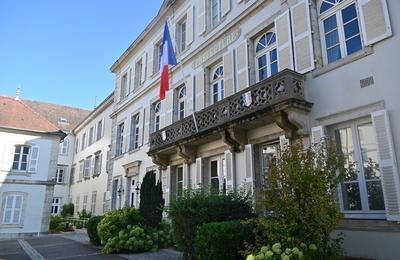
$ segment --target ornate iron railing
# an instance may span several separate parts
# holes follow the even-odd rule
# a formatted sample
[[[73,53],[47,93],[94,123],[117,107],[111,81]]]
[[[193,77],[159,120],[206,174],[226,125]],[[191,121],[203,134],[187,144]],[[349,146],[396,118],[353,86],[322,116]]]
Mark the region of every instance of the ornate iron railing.
[[[178,143],[183,140],[203,133],[249,116],[254,113],[267,109],[279,104],[290,100],[305,101],[304,92],[304,76],[293,71],[287,69],[271,77],[224,99],[166,127],[155,132],[150,135],[150,144],[149,155],[156,151]]]

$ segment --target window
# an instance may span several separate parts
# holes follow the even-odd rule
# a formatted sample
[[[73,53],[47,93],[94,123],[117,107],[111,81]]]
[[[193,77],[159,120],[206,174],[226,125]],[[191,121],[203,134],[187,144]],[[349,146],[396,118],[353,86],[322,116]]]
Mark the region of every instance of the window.
[[[83,176],[84,168],[85,160],[81,160],[79,163],[79,180],[82,180]]]
[[[278,152],[280,151],[280,144],[278,143],[268,143],[270,144],[265,144],[261,146],[261,168],[260,185],[263,193],[268,187],[268,178],[271,166],[273,162],[273,160],[279,156]]]
[[[218,156],[210,159],[209,164],[209,182],[210,192],[215,193],[224,192],[225,194],[226,188],[226,169],[225,160],[224,156]]]
[[[221,0],[210,0],[209,2],[210,6],[209,11],[210,9],[210,28],[212,28],[219,24],[219,23],[221,20]]]
[[[131,207],[135,207],[135,193],[136,191],[135,180],[131,180],[130,183],[130,191],[129,206]]]
[[[56,215],[60,213],[61,202],[61,198],[57,197],[56,197],[52,199],[51,213],[52,215]]]
[[[63,117],[59,117],[58,119],[58,123],[61,124],[68,125],[69,123],[67,118]]]
[[[158,73],[160,70],[161,59],[162,51],[162,42],[161,40],[155,44],[154,49],[154,55],[153,70],[153,74]]]
[[[89,135],[88,146],[90,146],[94,141],[94,127],[91,127],[89,131]]]
[[[56,182],[57,184],[61,184],[64,183],[65,167],[57,167],[56,172]]]
[[[81,150],[84,150],[86,141],[86,134],[85,132],[82,136],[81,141]]]
[[[91,197],[91,209],[90,211],[93,215],[95,212],[96,208],[97,192],[98,191],[93,191]]]
[[[142,59],[141,59],[137,61],[135,65],[135,89],[139,88],[142,84],[142,76],[143,78],[142,71],[143,63]]]
[[[82,211],[85,210],[86,212],[87,208],[88,194],[84,194],[83,198]]]
[[[24,201],[24,195],[16,193],[15,194],[9,193],[4,193],[5,199],[3,196],[3,203],[4,203],[2,207],[3,209],[2,224],[12,224],[10,225],[17,224],[21,224],[21,219],[23,209]]]
[[[90,170],[91,166],[92,156],[87,157],[84,161],[83,177],[85,178],[89,178],[90,176]]]
[[[183,193],[183,166],[178,166],[176,169],[177,173],[176,174],[176,198],[178,198],[182,197]]]
[[[76,138],[75,150],[75,154],[77,154],[79,151],[79,140],[80,139]]]
[[[187,87],[183,86],[182,87],[178,89],[177,102],[176,120],[182,120],[185,116],[185,111],[186,93],[186,88]]]
[[[59,148],[59,154],[62,155],[67,155],[68,153],[68,148],[69,142],[68,140],[64,140],[64,141],[60,143]]]
[[[256,72],[257,81],[261,81],[277,73],[278,71],[277,55],[276,42],[276,36],[274,32],[267,32],[257,39],[255,44],[256,56],[255,60],[256,64],[257,74]]]
[[[103,197],[102,212],[105,213],[106,213],[107,209],[107,192],[103,192]]]
[[[76,198],[74,210],[75,214],[78,214],[80,207],[79,208],[80,204],[80,197],[79,194]]]
[[[94,160],[94,165],[93,176],[97,176],[101,174],[101,167],[102,159],[102,155],[101,153],[97,153],[96,155],[95,153]]]
[[[331,63],[362,49],[362,44],[358,14],[356,5],[353,1],[333,0],[325,0],[321,2],[319,13],[320,13],[320,24],[322,35],[322,40],[324,59],[327,64]]]
[[[186,48],[186,17],[177,23],[176,35],[177,39],[176,40],[178,48],[179,51],[181,52],[185,50]]]
[[[71,168],[70,177],[70,184],[74,183],[75,181],[75,166],[74,164]]]
[[[118,156],[122,154],[123,152],[123,141],[124,135],[124,123],[122,123],[118,125],[117,130],[116,150],[116,156]]]
[[[161,107],[161,102],[159,101],[155,103],[153,103],[153,117],[152,128],[152,132],[158,131],[160,129],[160,125]]]
[[[103,134],[103,120],[100,120],[97,124],[97,134],[96,141],[98,141],[102,138]]]
[[[139,126],[140,128],[139,122],[140,116],[141,115],[137,114],[131,117],[131,123],[130,142],[130,150],[133,150],[138,148],[139,146]]]
[[[14,158],[13,163],[12,169],[14,170],[23,171],[27,171],[28,169],[28,160],[30,149],[31,148],[27,146],[17,145],[15,148]]]
[[[210,86],[210,104],[213,104],[223,99],[225,94],[223,76],[223,66],[220,65],[215,68],[211,70],[211,72],[210,79],[211,77]]]
[[[127,86],[128,88],[128,73],[126,73],[122,76],[121,81],[120,98],[120,100],[123,100],[126,96],[128,93]]]
[[[333,133],[336,144],[340,152],[344,154],[350,162],[355,162],[356,170],[352,173],[347,174],[339,188],[339,196],[341,200],[341,204],[343,211],[351,217],[361,213],[371,214],[373,218],[379,217],[379,213],[383,218],[385,208],[381,180],[381,174],[377,166],[378,161],[377,144],[375,139],[375,135],[372,123],[368,121],[358,121],[352,123],[341,125],[334,129]]]

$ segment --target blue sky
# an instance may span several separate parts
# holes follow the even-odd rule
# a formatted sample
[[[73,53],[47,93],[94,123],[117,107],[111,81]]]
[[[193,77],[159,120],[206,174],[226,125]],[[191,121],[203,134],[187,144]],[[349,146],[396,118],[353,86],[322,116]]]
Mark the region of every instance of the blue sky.
[[[30,99],[91,109],[94,107],[95,97],[97,97],[97,104],[110,94],[114,87],[114,76],[109,69],[114,62],[128,47],[157,13],[163,0],[138,1],[134,0],[0,0],[0,95],[14,96],[18,86],[21,86],[21,98]]]

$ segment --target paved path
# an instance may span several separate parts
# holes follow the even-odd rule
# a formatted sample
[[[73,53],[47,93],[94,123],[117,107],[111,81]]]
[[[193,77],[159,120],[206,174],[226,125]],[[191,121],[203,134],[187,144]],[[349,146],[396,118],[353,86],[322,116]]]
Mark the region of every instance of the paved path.
[[[18,242],[17,240],[0,240],[0,259],[19,260],[29,260],[30,258],[25,252],[24,250]]]

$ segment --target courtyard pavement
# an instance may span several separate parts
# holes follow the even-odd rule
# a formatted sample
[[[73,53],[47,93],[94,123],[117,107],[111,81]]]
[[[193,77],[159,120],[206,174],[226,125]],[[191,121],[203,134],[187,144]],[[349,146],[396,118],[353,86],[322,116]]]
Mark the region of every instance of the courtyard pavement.
[[[76,232],[57,234],[47,235],[39,237],[21,239],[5,240],[0,240],[0,259],[14,260],[19,260],[32,259],[36,260],[49,259],[53,260],[60,259],[83,259],[87,260],[96,259],[123,259],[146,260],[156,259],[177,260],[183,259],[181,253],[171,249],[163,249],[157,252],[149,253],[110,255],[102,253],[100,248],[90,244],[85,231],[77,230]]]

